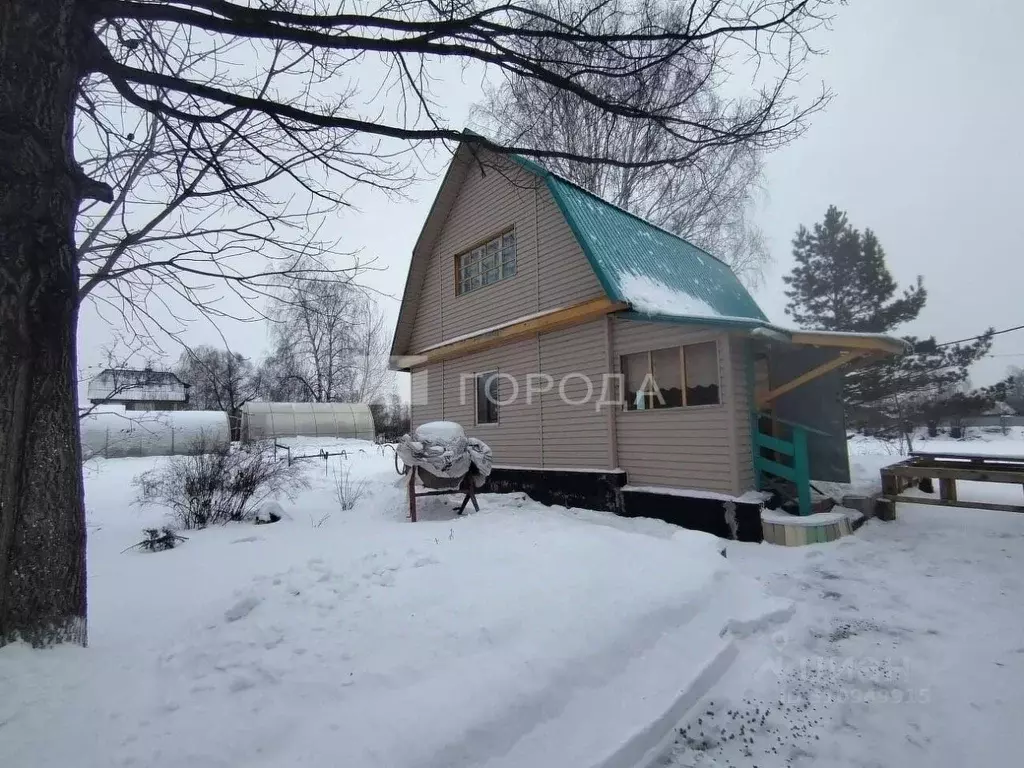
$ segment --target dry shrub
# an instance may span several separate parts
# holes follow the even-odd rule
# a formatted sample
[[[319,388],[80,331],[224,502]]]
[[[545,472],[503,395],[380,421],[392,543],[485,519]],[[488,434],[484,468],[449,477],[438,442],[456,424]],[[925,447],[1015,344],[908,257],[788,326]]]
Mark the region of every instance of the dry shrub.
[[[275,459],[272,441],[261,441],[241,447],[211,447],[203,440],[197,440],[185,455],[171,457],[166,463],[137,477],[134,482],[138,490],[136,503],[143,506],[157,504],[169,507],[178,525],[185,529],[203,528],[209,525],[253,519],[262,502],[283,495],[291,500],[300,489],[309,487],[302,466]]]

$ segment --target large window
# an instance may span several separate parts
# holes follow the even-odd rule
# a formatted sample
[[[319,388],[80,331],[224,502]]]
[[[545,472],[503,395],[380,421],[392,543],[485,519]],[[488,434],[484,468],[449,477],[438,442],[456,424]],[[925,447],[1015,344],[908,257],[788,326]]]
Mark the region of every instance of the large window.
[[[476,425],[498,423],[499,419],[498,406],[499,391],[498,387],[499,379],[496,371],[476,374]]]
[[[517,268],[516,239],[514,230],[510,230],[456,257],[457,279],[457,294],[463,294],[514,276]]]
[[[626,410],[650,410],[720,404],[719,362],[716,343],[712,341],[625,355],[620,358],[621,371],[624,377],[624,397]]]

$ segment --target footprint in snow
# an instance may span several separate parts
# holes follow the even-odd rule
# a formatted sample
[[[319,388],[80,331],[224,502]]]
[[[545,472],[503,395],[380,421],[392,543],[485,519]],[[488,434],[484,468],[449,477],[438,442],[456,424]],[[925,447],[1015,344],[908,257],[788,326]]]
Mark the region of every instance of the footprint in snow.
[[[260,604],[261,599],[254,596],[249,596],[239,601],[225,612],[224,617],[227,622],[234,622],[246,617],[251,613],[254,608]]]

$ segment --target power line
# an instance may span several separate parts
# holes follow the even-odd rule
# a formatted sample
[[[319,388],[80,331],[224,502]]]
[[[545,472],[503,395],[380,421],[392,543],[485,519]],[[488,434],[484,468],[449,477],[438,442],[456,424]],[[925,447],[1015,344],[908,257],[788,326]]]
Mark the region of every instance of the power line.
[[[942,343],[936,345],[937,348],[977,340],[982,338],[987,334],[982,334],[975,336],[966,338]],[[1024,329],[1024,325],[1020,325],[1013,327],[996,331],[991,334],[993,336]]]

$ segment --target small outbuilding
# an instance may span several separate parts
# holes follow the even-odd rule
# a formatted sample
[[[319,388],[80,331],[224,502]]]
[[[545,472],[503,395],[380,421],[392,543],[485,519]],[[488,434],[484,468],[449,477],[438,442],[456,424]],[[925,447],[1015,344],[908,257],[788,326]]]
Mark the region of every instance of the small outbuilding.
[[[326,437],[374,440],[375,432],[373,417],[369,405],[362,403],[281,403],[249,402],[241,410],[241,441],[246,442],[255,440],[300,437]]]
[[[105,369],[89,382],[87,397],[92,405],[120,405],[129,411],[172,411],[185,409],[188,402],[190,385],[182,381],[172,372],[147,369]]]

